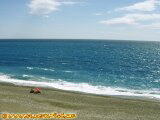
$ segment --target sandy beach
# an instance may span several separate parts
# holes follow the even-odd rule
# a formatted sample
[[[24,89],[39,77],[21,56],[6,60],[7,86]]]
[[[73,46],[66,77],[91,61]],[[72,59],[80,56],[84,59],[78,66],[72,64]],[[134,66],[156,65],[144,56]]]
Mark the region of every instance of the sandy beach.
[[[77,116],[76,120],[159,120],[160,116],[160,102],[158,101],[145,100],[135,99],[131,99],[115,97],[107,96],[101,96],[85,94],[65,91],[54,89],[41,88],[42,93],[40,94],[33,94],[29,93],[31,87],[25,87],[8,84],[2,83],[0,83],[0,112],[5,113],[3,112],[19,114],[30,113],[34,114],[43,113],[54,113],[52,112],[61,113],[73,113]]]

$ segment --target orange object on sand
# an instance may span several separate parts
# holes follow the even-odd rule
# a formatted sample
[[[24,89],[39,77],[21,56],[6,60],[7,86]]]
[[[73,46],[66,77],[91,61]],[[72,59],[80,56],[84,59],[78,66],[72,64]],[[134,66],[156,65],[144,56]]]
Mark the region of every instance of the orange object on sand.
[[[41,93],[40,88],[33,88],[35,89],[31,89],[30,93],[35,93],[36,94]]]
[[[39,88],[34,88],[34,93],[41,93]]]

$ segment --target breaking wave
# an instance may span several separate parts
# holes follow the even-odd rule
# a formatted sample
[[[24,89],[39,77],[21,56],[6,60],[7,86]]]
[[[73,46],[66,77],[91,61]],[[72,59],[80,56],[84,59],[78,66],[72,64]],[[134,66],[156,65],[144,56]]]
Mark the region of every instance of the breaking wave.
[[[117,88],[101,86],[94,86],[90,84],[86,83],[77,83],[69,82],[59,79],[58,80],[52,79],[47,80],[47,78],[43,77],[38,78],[44,80],[42,81],[33,81],[37,79],[31,80],[20,80],[12,77],[8,75],[2,74],[0,74],[0,82],[11,83],[16,84],[14,85],[27,86],[34,86],[45,87],[54,88],[71,91],[76,91],[86,93],[96,94],[101,95],[107,95],[124,96],[128,96],[145,97],[159,99],[160,101],[160,90],[156,89],[152,90],[133,90],[121,88]],[[29,76],[27,75],[22,75],[25,76]],[[45,80],[46,78],[47,82]]]

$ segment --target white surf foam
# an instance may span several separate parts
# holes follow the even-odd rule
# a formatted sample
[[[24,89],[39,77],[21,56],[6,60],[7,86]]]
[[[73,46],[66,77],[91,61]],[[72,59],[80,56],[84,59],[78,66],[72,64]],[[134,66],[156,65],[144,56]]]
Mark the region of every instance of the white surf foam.
[[[32,67],[27,67],[28,71],[29,70],[35,69]]]
[[[33,67],[27,67],[28,70],[39,69],[39,70],[50,71],[54,72],[56,70],[52,69],[45,68]]]
[[[44,68],[36,68],[38,69],[46,71],[52,71],[52,72],[56,70],[52,69]]]
[[[74,71],[63,71],[66,73],[72,73]]]
[[[31,75],[23,74],[22,77],[34,77]]]
[[[100,86],[95,86],[85,83],[76,83],[68,82],[58,79],[60,80],[56,80],[52,79],[51,82],[42,82],[32,81],[18,80],[10,77],[10,76],[2,74],[0,74],[0,82],[11,83],[18,85],[25,86],[35,86],[44,87],[55,88],[64,90],[73,91],[77,91],[87,93],[103,95],[110,95],[131,96],[144,97],[155,98],[160,100],[160,90],[147,90],[149,91],[143,90],[132,90],[120,88],[116,88]]]

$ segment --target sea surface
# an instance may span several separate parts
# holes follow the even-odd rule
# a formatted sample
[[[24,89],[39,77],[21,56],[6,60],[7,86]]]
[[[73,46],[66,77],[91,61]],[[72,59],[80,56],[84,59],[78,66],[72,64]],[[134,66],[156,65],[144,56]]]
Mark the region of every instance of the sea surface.
[[[143,42],[131,41],[93,40],[36,40],[20,40],[0,40],[0,82],[4,82],[13,83],[18,85],[29,86],[36,86],[51,87],[65,90],[74,91],[104,95],[111,95],[134,96],[147,97],[151,98],[160,99],[160,42]]]

